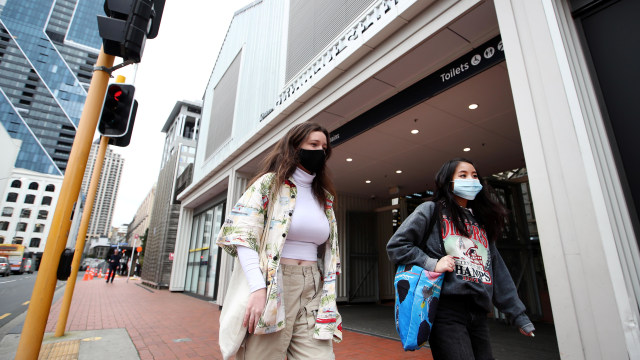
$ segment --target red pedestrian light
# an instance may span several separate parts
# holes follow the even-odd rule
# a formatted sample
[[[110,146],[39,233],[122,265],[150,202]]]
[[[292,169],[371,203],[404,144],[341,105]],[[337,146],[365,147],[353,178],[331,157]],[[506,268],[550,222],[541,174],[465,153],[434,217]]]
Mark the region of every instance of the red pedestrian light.
[[[130,120],[132,116],[134,105],[134,98],[135,87],[129,84],[113,83],[108,86],[104,101],[100,119],[98,126],[98,130],[102,135],[114,138],[117,137],[122,137],[126,135],[130,126]]]

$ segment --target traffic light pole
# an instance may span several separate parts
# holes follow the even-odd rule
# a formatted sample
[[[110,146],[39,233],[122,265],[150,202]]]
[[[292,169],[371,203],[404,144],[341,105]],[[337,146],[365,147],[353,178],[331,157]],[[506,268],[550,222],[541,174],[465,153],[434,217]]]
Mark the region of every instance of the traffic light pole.
[[[82,216],[81,222],[76,241],[76,246],[71,267],[71,273],[68,279],[56,326],[55,337],[60,337],[64,335],[70,307],[81,259],[83,254],[86,240],[86,235],[88,228],[97,190],[98,187],[105,156],[109,141],[109,137],[102,136],[100,142],[98,153],[96,158],[86,199]],[[116,82],[122,83],[125,81],[125,77],[118,75]]]
[[[16,359],[21,360],[37,360],[38,358],[55,289],[57,278],[57,270],[61,254],[65,248],[69,231],[74,204],[78,197],[90,150],[92,141],[97,125],[110,75],[107,71],[94,71],[90,86],[72,148],[52,222],[52,226],[49,233],[31,298],[17,350]],[[96,64],[100,68],[112,68],[115,57],[107,54],[101,49]]]
[[[71,273],[66,284],[65,291],[56,326],[55,337],[60,337],[64,335],[73,293],[85,244],[88,227],[99,182],[105,156],[108,145],[109,137],[101,137],[99,150],[95,162],[87,197],[85,203],[80,226],[77,237],[74,256],[71,267]]]

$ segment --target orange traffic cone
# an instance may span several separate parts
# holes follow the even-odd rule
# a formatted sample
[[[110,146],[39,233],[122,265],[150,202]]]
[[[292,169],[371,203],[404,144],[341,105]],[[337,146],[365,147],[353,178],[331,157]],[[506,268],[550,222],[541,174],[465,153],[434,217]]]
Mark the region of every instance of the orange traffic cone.
[[[103,275],[102,270],[103,269],[101,269],[98,275],[98,278],[102,278]]]
[[[89,280],[93,280],[94,275],[93,274],[93,268],[90,272],[89,270]]]
[[[89,274],[86,270],[85,273],[83,277],[83,281],[85,281],[89,280]]]

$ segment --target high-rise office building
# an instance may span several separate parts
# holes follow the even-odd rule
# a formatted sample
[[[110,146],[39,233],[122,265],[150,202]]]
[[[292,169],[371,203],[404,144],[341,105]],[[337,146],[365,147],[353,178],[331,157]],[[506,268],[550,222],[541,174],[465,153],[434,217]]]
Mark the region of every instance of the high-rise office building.
[[[61,175],[65,171],[95,63],[101,43],[97,27],[96,15],[103,13],[103,1],[93,0],[0,0],[0,122],[11,136],[22,141],[22,146],[15,163],[15,167],[50,174]]]
[[[111,230],[112,219],[120,180],[124,164],[124,160],[120,154],[115,153],[112,149],[108,148],[106,152],[97,191],[95,197],[92,213],[86,235],[87,239],[95,240],[101,237],[108,237]],[[92,145],[84,175],[81,190],[83,195],[87,195],[95,163],[99,148],[99,144],[96,140]]]

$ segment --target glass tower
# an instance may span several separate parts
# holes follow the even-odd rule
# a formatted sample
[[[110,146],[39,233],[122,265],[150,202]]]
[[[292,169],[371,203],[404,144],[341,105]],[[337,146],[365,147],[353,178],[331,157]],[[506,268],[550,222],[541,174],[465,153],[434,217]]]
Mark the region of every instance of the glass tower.
[[[23,141],[14,167],[52,174],[64,174],[86,96],[93,69],[102,42],[98,32],[96,15],[104,13],[102,0],[0,0],[0,121],[10,135]]]

